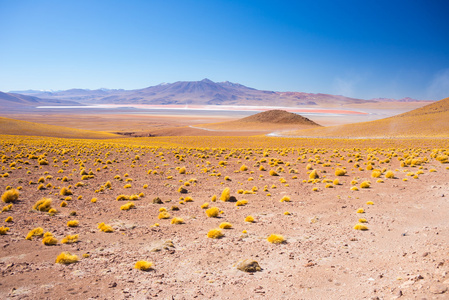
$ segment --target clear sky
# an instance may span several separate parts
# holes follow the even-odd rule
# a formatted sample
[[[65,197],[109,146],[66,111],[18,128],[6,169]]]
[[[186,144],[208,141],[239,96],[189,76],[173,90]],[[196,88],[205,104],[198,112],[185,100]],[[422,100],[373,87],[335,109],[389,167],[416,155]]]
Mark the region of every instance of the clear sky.
[[[178,0],[139,1],[131,0],[70,0],[40,1],[0,0],[0,91],[35,89],[42,90],[57,90],[75,88],[113,88],[134,89],[147,87],[164,82],[191,81],[208,78],[214,81],[231,81],[259,89],[279,91],[293,91],[337,94],[366,99],[377,97],[430,99],[437,100],[449,96],[449,1],[379,1],[310,1]]]

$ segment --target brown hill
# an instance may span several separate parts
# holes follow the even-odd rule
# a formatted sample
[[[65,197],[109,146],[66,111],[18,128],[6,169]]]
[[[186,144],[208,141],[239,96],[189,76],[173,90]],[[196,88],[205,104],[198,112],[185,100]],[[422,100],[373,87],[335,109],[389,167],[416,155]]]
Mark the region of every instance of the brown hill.
[[[225,122],[216,123],[200,125],[198,127],[211,130],[222,130],[245,131],[255,131],[253,130],[262,131],[282,130],[293,129],[307,129],[322,126],[300,115],[282,110],[271,110],[263,112],[237,120]]]
[[[48,137],[70,138],[85,139],[99,139],[116,138],[121,136],[110,133],[87,130],[76,129],[60,126],[50,125],[25,121],[17,120],[8,118],[0,117],[0,134],[7,135],[39,136]]]
[[[325,127],[306,130],[299,130],[287,133],[285,135],[294,136],[321,137],[379,137],[449,137],[449,97],[411,111],[395,116],[383,119],[367,122],[337,126]]]

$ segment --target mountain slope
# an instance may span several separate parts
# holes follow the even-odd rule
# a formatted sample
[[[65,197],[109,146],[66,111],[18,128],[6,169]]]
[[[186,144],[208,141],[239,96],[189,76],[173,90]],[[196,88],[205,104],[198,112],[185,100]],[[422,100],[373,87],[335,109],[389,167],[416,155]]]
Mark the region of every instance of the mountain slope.
[[[9,135],[39,136],[50,137],[68,138],[87,139],[99,139],[116,138],[121,136],[110,133],[86,130],[76,129],[60,126],[50,125],[18,120],[8,118],[0,117],[0,134]]]
[[[0,92],[0,108],[5,109],[3,110],[14,108],[22,108],[39,106],[46,105],[80,105],[79,103],[72,101],[68,101],[56,99],[42,99],[38,97],[32,96],[13,93],[6,93]]]
[[[214,82],[208,79],[204,79],[200,81],[179,81],[174,83],[158,85],[136,90],[90,90],[74,89],[65,91],[36,93],[32,90],[32,95],[46,98],[77,101],[82,103],[127,104],[180,105],[192,104],[193,105],[237,105],[260,106],[283,106],[287,107],[300,106],[319,106],[338,107],[347,104],[356,104],[374,102],[367,100],[357,99],[341,96],[325,94],[318,94],[294,92],[280,92],[257,90],[237,83],[225,82]]]
[[[307,130],[302,130],[290,132],[285,135],[292,136],[325,137],[420,137],[449,137],[449,97],[439,101],[411,111],[395,116],[374,121],[337,126],[319,128]]]

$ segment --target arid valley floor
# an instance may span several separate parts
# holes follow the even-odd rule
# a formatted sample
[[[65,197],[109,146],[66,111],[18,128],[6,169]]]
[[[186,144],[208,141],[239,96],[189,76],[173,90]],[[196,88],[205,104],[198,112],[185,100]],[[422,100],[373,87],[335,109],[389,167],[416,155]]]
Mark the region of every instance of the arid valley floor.
[[[445,127],[439,131],[425,125],[431,115],[443,123],[449,107],[447,98],[438,106],[417,110],[397,118],[398,129],[408,127],[411,134],[394,137],[367,136],[386,122],[366,119],[361,136],[343,126],[341,137],[318,138],[329,135],[326,127],[305,129],[296,125],[242,118],[248,116],[152,116],[73,114],[54,113],[47,116],[35,113],[2,115],[0,147],[0,191],[3,196],[0,231],[0,299],[355,299],[447,299],[449,284],[449,134]],[[237,268],[243,260],[256,260],[261,268],[255,272],[244,272]],[[291,135],[311,136],[302,138],[268,137],[266,133],[298,129]],[[78,256],[75,263],[54,263],[63,251]],[[134,267],[138,261],[152,262],[147,272]],[[436,134],[423,136],[419,131],[432,130]],[[328,124],[352,123],[328,119]],[[228,128],[232,124],[236,127],[228,131],[216,128]]]

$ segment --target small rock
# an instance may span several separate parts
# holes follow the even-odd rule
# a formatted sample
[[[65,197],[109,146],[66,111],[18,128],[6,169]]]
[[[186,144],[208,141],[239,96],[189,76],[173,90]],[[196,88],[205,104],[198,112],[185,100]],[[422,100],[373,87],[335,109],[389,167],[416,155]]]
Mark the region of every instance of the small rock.
[[[444,285],[440,284],[436,284],[430,287],[430,292],[434,294],[441,294],[445,293],[448,289],[448,287]]]
[[[257,261],[248,259],[244,259],[246,260],[240,261],[237,265],[237,269],[246,272],[255,272],[260,271],[262,270],[260,266]]]
[[[113,288],[117,286],[117,283],[115,282],[111,282],[113,283],[110,283],[108,287],[111,288]]]
[[[157,197],[153,199],[152,202],[154,204],[163,204],[162,200],[158,197]]]

